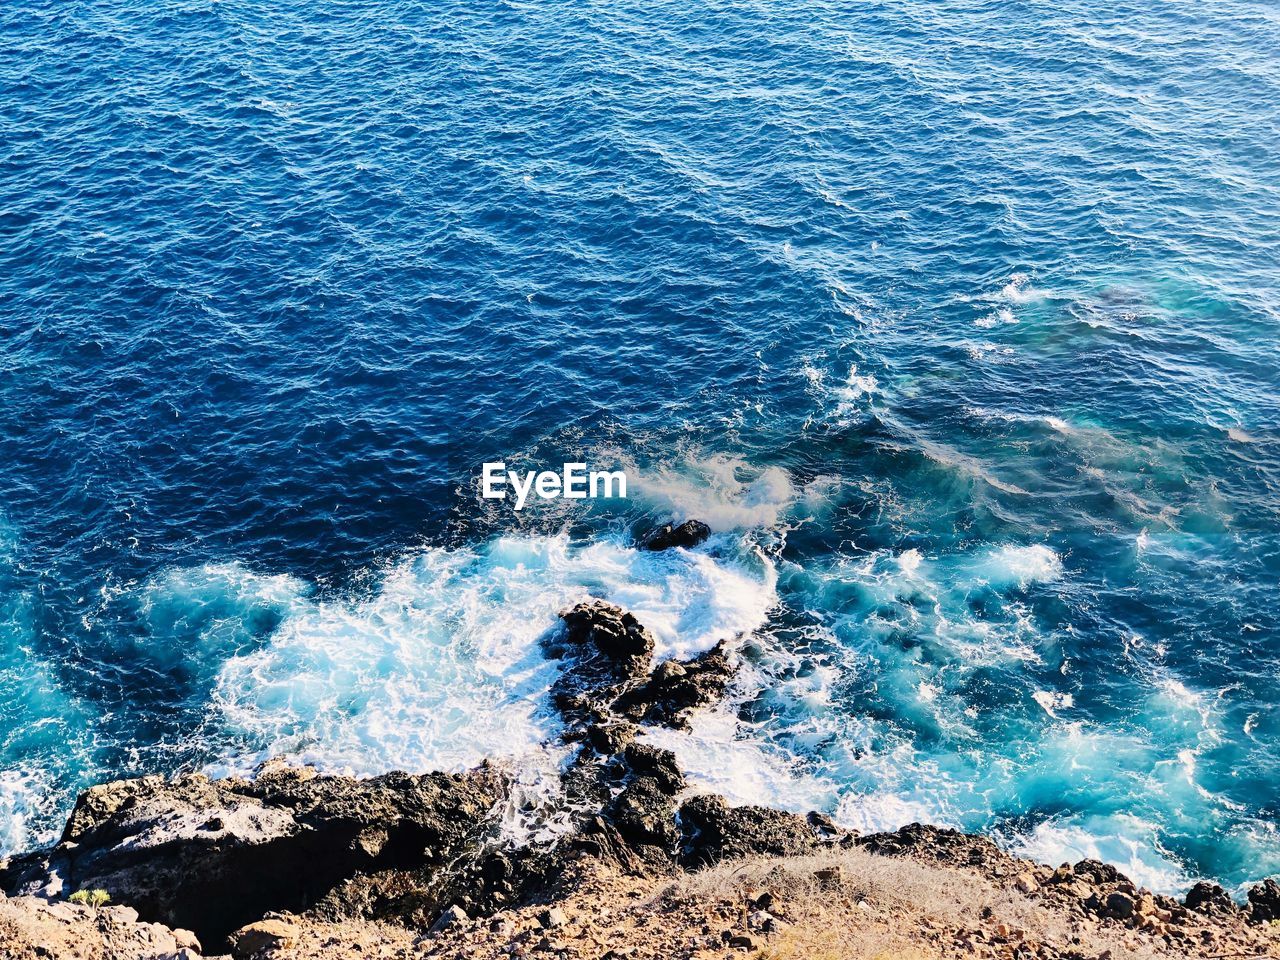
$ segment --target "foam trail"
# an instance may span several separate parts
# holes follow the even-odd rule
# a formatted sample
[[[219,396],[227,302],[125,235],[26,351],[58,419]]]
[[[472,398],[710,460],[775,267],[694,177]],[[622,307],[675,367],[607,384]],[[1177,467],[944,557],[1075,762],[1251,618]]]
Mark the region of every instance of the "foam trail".
[[[962,565],[964,572],[975,582],[982,582],[998,588],[1023,587],[1033,583],[1055,580],[1062,576],[1063,568],[1061,559],[1053,549],[1043,544],[1025,546],[1005,545],[988,551]]]

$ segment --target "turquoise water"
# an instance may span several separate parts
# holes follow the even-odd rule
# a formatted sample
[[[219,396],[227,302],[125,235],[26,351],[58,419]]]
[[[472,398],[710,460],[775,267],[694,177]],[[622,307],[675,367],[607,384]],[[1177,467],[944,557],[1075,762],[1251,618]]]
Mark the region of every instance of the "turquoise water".
[[[676,656],[737,636],[745,663],[731,703],[700,718],[691,734],[658,733],[702,783],[744,800],[821,808],[864,830],[922,819],[982,830],[1049,862],[1095,854],[1163,890],[1209,876],[1234,886],[1280,871],[1275,788],[1280,779],[1280,121],[1280,12],[1249,2],[865,3],[392,3],[113,0],[75,4],[19,0],[0,9],[0,844],[17,850],[51,838],[79,786],[104,777],[190,768],[241,769],[280,751],[352,772],[465,766],[489,754],[510,757],[537,791],[560,760],[545,692],[558,671],[536,644],[562,606],[588,593],[626,603]],[[630,471],[627,501],[542,503],[518,513],[476,498],[479,464],[497,458],[532,467],[577,459]],[[700,516],[716,533],[706,548],[654,556],[630,548],[632,532],[665,517]]]

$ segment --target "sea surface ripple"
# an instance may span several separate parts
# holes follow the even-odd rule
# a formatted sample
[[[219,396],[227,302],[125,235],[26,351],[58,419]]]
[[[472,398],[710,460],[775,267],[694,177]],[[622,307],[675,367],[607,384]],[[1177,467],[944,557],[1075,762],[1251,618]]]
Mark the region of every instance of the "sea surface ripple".
[[[522,763],[534,791],[558,761],[545,693],[557,670],[537,644],[561,605],[589,593],[628,603],[676,655],[736,636],[746,664],[731,702],[668,743],[702,782],[737,798],[824,809],[865,830],[925,819],[988,832],[1048,861],[1098,855],[1162,890],[1210,876],[1234,887],[1280,870],[1280,22],[1280,7],[1248,0],[759,2],[420,0],[7,0],[0,21],[0,853],[50,839],[79,787],[105,777],[190,768],[240,769],[275,751],[354,771],[465,765],[498,753]],[[518,514],[475,498],[478,463],[501,458],[513,464],[625,463],[635,482],[627,502],[542,505]],[[627,546],[644,523],[692,514],[717,531],[706,549],[653,557]]]

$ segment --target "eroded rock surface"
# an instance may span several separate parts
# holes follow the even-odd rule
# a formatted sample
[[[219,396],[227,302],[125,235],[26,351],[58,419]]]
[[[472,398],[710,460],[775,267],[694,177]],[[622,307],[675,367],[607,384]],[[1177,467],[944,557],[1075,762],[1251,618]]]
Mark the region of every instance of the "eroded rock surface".
[[[599,600],[581,603],[561,613],[564,629],[547,642],[550,654],[564,658],[564,670],[552,690],[554,704],[564,718],[569,739],[586,741],[598,752],[607,756],[616,753],[635,737],[638,722],[684,728],[691,712],[720,699],[733,675],[733,665],[725,642],[689,660],[668,660],[651,669],[656,639],[631,613]]]
[[[193,932],[140,921],[136,909],[121,905],[94,907],[33,897],[10,898],[0,893],[0,957],[4,960],[199,960],[202,946]]]
[[[621,694],[613,708],[622,715],[634,720],[681,729],[687,729],[689,716],[696,710],[716,702],[723,696],[733,675],[733,668],[725,642],[721,642],[712,649],[689,660],[668,660],[658,665],[643,683]]]
[[[15,860],[0,876],[0,883],[13,893],[39,895],[83,889],[106,889],[114,902],[128,904],[146,920],[195,931],[206,942],[220,944],[231,931],[271,910],[304,910],[324,897],[334,886],[357,873],[442,864],[485,830],[490,811],[506,791],[506,779],[488,766],[460,776],[390,774],[369,780],[314,775],[313,771],[274,765],[263,770],[255,780],[211,780],[201,774],[122,781],[93,788],[81,795],[60,842],[42,855]]]
[[[702,865],[754,855],[790,856],[810,853],[836,841],[823,826],[808,818],[760,806],[731,807],[723,798],[713,795],[699,795],[685,802],[680,809],[680,821],[684,836],[683,860],[690,866]]]

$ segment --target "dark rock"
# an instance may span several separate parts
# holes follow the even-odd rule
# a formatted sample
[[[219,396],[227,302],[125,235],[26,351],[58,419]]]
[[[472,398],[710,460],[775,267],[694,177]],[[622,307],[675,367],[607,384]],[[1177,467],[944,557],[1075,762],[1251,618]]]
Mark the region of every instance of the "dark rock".
[[[1125,893],[1113,892],[1107,896],[1104,902],[1105,914],[1117,919],[1126,920],[1134,916],[1136,905],[1134,900]]]
[[[852,831],[846,831],[838,825],[830,816],[812,810],[806,816],[807,821],[819,835],[829,838],[835,838],[852,834]]]
[[[666,661],[650,674],[649,666],[655,643],[652,634],[629,613],[603,601],[589,601],[562,612],[563,630],[547,639],[548,654],[565,658],[565,667],[552,689],[552,700],[566,722],[566,740],[584,740],[598,753],[611,757],[635,738],[634,721],[664,724],[679,728],[687,726],[687,713],[722,696],[732,676],[732,667],[724,643],[688,661]]]
[[[1247,892],[1249,919],[1253,922],[1267,922],[1280,919],[1280,885],[1273,879],[1267,879],[1261,883],[1255,885]]]
[[[680,729],[687,728],[687,716],[694,709],[718,701],[723,695],[733,675],[733,667],[728,656],[726,645],[723,641],[708,651],[688,661],[667,660],[658,666],[643,685],[624,692],[613,707],[627,716]]]
[[[655,638],[629,612],[601,601],[582,602],[560,614],[565,628],[547,640],[548,654],[565,658],[564,669],[552,688],[552,700],[566,722],[566,739],[586,738],[593,726],[605,727],[621,718],[614,714],[612,704],[624,692],[647,678]]]
[[[690,519],[676,526],[671,523],[666,523],[648,533],[641,539],[640,546],[645,550],[660,551],[675,547],[691,548],[705,541],[711,534],[710,528],[703,522]]]
[[[1236,913],[1239,909],[1226,890],[1217,884],[1199,881],[1187,893],[1183,901],[1186,908],[1202,913],[1212,915],[1227,915]]]
[[[560,778],[566,799],[574,806],[580,809],[588,807],[597,809],[604,805],[616,791],[619,782],[626,771],[616,764],[604,764],[597,756],[582,751],[570,764]]]
[[[675,805],[673,797],[659,785],[659,781],[652,777],[639,777],[628,784],[608,806],[605,813],[622,838],[642,855],[647,855],[651,852],[639,848],[653,847],[667,856],[675,855],[680,837],[675,821]]]
[[[605,756],[611,756],[620,752],[634,740],[638,732],[636,725],[625,721],[591,724],[586,730],[586,741],[594,750]]]
[[[825,844],[804,817],[759,806],[730,807],[721,796],[705,795],[689,799],[680,808],[679,817],[683,840],[682,860],[689,865],[714,863],[721,860],[756,855],[789,855],[809,852]]]
[[[661,791],[670,795],[678,794],[686,785],[685,777],[680,770],[674,754],[670,751],[644,744],[633,743],[628,746],[624,753],[625,761],[632,771],[639,776],[652,778]]]
[[[616,606],[600,601],[582,602],[560,615],[565,625],[565,641],[580,652],[597,653],[607,659],[627,664],[636,659],[647,661],[652,654],[654,643],[652,635],[629,613]]]
[[[567,916],[561,908],[557,907],[552,907],[543,910],[538,913],[537,918],[541,927],[545,929],[554,929],[564,926],[567,922]]]
[[[1093,859],[1083,859],[1073,866],[1073,873],[1075,878],[1098,886],[1106,886],[1121,885],[1132,889],[1132,885],[1126,876],[1114,867]]]
[[[963,833],[952,829],[914,823],[893,832],[873,834],[855,839],[855,844],[874,853],[890,856],[910,856],[947,865],[989,867],[996,864],[1013,865],[1014,861],[987,838]]]
[[[639,875],[645,872],[645,863],[631,848],[611,821],[600,815],[596,815],[587,819],[582,826],[579,836],[574,839],[573,843],[577,851],[583,854],[614,865],[627,875]]]
[[[43,888],[58,869],[70,889],[108,889],[114,901],[134,907],[145,920],[194,931],[200,941],[215,949],[227,943],[228,934],[274,910],[303,911],[355,873],[443,864],[467,841],[507,789],[505,779],[487,766],[463,775],[431,774],[417,777],[398,773],[363,781],[274,766],[266,766],[255,781],[211,779],[194,773],[171,780],[155,777],[99,785],[85,792],[78,800],[59,844],[36,863],[26,859],[20,872],[7,871],[0,879],[7,892],[26,893]]]

